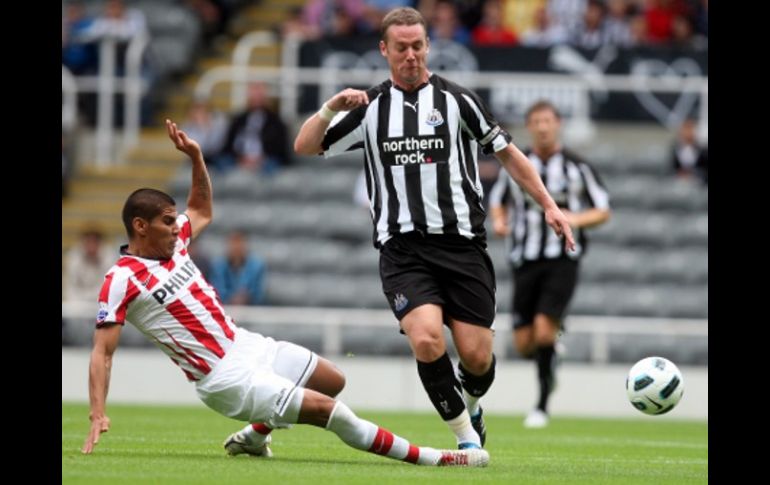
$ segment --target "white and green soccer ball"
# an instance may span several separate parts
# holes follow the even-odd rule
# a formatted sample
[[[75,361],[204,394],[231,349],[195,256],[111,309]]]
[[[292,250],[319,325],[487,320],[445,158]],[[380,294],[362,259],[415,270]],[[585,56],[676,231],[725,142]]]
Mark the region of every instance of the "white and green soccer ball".
[[[634,407],[645,414],[654,415],[664,414],[672,410],[678,403],[683,395],[684,383],[680,370],[670,360],[660,357],[647,357],[636,363],[630,370],[626,382],[626,389],[629,400]]]

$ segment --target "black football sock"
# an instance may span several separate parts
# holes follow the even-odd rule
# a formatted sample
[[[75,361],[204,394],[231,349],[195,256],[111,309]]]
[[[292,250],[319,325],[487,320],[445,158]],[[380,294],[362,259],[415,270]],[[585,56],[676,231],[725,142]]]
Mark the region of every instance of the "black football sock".
[[[539,347],[536,353],[536,358],[538,373],[538,378],[540,389],[540,394],[537,409],[547,413],[547,405],[554,380],[554,375],[553,360],[555,357],[555,352],[554,345]]]
[[[466,395],[466,403],[471,414],[474,415],[478,413],[477,406],[478,401],[488,390],[492,384],[495,376],[496,358],[493,353],[490,368],[482,375],[478,376],[471,373],[460,363],[458,364],[459,376],[462,387]]]
[[[435,361],[429,363],[417,361],[419,375],[425,389],[431,401],[443,420],[447,421],[457,417],[466,409],[462,396],[460,383],[455,376],[451,360],[446,352]]]

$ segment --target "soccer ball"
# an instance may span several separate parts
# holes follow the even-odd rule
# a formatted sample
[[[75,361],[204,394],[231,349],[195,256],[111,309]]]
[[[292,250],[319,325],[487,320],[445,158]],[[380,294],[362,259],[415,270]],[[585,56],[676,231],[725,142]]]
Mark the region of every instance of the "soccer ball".
[[[636,363],[630,370],[626,382],[626,389],[629,400],[634,407],[645,414],[656,415],[665,414],[675,407],[683,395],[684,385],[682,374],[672,362],[662,357],[647,357]]]

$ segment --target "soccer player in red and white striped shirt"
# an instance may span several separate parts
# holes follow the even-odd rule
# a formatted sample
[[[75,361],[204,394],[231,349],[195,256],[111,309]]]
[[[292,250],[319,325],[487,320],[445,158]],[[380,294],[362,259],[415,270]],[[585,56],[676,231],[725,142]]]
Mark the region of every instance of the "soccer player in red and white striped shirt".
[[[122,216],[129,242],[121,251],[121,257],[108,272],[99,295],[99,306],[89,373],[89,387],[91,428],[82,448],[82,453],[91,454],[102,433],[108,431],[111,423],[105,412],[113,355],[117,347],[122,326],[127,322],[133,324],[172,360],[195,385],[198,396],[206,405],[223,415],[250,423],[246,427],[228,437],[224,444],[227,453],[270,456],[271,431],[294,423],[311,424],[332,431],[351,447],[416,464],[446,466],[486,466],[489,454],[482,449],[446,450],[414,446],[404,439],[368,421],[359,418],[343,403],[334,399],[344,386],[344,376],[331,362],[298,345],[273,339],[237,327],[225,310],[214,289],[203,277],[189,256],[186,247],[212,220],[212,187],[199,145],[167,119],[168,134],[175,146],[192,159],[192,182],[185,213],[177,214],[175,200],[161,191],[144,188],[131,193],[124,206]]]

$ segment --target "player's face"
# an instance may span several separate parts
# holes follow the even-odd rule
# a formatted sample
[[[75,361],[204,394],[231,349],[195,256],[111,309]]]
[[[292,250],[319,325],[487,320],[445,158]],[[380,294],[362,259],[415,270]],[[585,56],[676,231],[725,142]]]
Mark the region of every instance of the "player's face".
[[[170,259],[173,255],[180,229],[176,221],[178,215],[175,206],[168,206],[157,216],[151,220],[147,229],[147,238],[151,253],[157,258],[162,259]]]
[[[537,148],[546,149],[554,147],[558,142],[560,126],[560,120],[551,109],[542,109],[531,113],[527,123],[527,128],[532,138],[533,145]]]
[[[427,73],[426,60],[429,49],[429,43],[426,32],[423,26],[419,24],[413,25],[391,25],[386,32],[386,41],[380,41],[380,49],[382,54],[388,61],[393,79],[400,86],[406,88],[415,88],[427,80]]]

